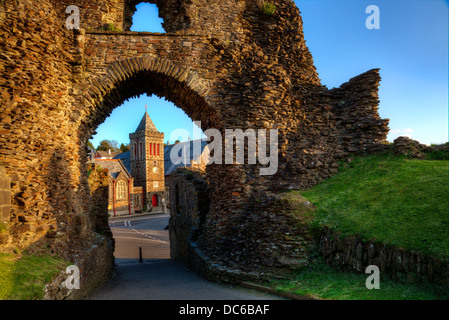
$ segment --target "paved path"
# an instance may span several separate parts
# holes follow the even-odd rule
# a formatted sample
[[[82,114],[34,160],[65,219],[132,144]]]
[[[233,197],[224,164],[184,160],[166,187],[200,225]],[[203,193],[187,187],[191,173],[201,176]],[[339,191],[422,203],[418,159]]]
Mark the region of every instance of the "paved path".
[[[115,253],[116,261],[115,275],[106,285],[95,292],[89,299],[93,300],[228,300],[275,300],[281,298],[252,290],[210,282],[185,267],[182,263],[169,259],[169,245],[167,225],[169,216],[165,214],[136,218],[122,218],[111,223],[111,227],[116,241],[116,249]],[[142,247],[143,262],[139,262],[139,246]]]

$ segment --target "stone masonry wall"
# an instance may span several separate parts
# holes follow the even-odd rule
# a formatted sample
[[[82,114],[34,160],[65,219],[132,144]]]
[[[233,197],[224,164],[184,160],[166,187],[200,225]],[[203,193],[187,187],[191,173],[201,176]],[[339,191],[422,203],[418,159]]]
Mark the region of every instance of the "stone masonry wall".
[[[322,232],[317,243],[319,252],[323,257],[326,263],[339,270],[350,272],[364,273],[367,266],[372,265],[378,266],[382,277],[386,275],[393,279],[409,283],[416,283],[429,282],[449,288],[449,261],[446,259],[428,256],[418,252],[387,245],[373,241],[363,241],[354,236],[342,237],[336,232],[326,227]]]
[[[90,192],[90,219],[93,223],[93,227],[95,232],[105,235],[112,239],[112,233],[109,227],[108,217],[109,189],[109,177],[107,169],[101,169],[99,164],[89,163],[87,167],[88,175],[88,180]]]
[[[61,22],[65,23],[66,18],[70,16],[66,12],[66,8],[71,5],[76,5],[80,10],[80,22],[85,29],[108,29],[110,24],[116,29],[123,30],[123,10],[125,0],[106,0],[102,1],[80,0],[53,0],[54,7],[57,12]]]
[[[2,18],[0,22],[0,44],[2,48],[0,59],[0,95],[2,103],[2,110],[0,116],[0,162],[11,179],[11,204],[10,227],[13,244],[26,246],[55,229],[62,229],[62,224],[69,226],[68,220],[75,221],[74,216],[88,211],[80,202],[74,201],[74,194],[79,190],[80,180],[79,151],[80,146],[73,133],[69,116],[71,112],[67,106],[72,100],[68,94],[71,83],[71,33],[61,28],[56,27],[58,20],[52,5],[45,1],[36,6],[35,1],[2,1],[1,6]]]
[[[246,279],[257,280],[268,279],[273,273],[273,269],[277,270],[274,274],[285,276],[290,272],[307,265],[309,260],[308,256],[315,245],[315,236],[309,226],[312,216],[308,214],[313,210],[308,201],[304,198],[282,194],[276,204],[276,215],[261,211],[257,221],[251,221],[249,216],[245,221],[239,219],[237,215],[230,217],[228,224],[232,226],[236,233],[228,237],[235,237],[235,241],[239,241],[239,245],[229,250],[226,243],[220,243],[219,249],[224,251],[228,250],[237,257],[243,252],[247,256],[252,249],[253,242],[249,240],[254,238],[263,241],[264,237],[274,240],[270,249],[263,253],[257,252],[256,264],[246,264],[245,260],[233,265],[231,258],[223,263],[209,256],[204,252],[203,248],[207,248],[207,226],[205,222],[209,212],[209,185],[206,175],[201,171],[195,168],[180,168],[172,174],[170,180],[170,202],[171,206],[169,227],[170,233],[170,247],[171,257],[186,262],[190,267],[210,280],[223,282],[238,283]],[[239,231],[241,224],[245,225],[246,236],[247,240],[243,239]]]
[[[81,256],[72,263],[80,269],[80,289],[67,289],[65,282],[69,275],[64,270],[52,281],[46,285],[44,299],[47,300],[78,300],[88,298],[90,294],[103,285],[111,278],[114,264],[114,245],[112,239],[107,237],[98,235],[92,243],[86,248]]]
[[[0,2],[0,98],[1,102],[0,123],[0,164],[5,170],[11,181],[11,208],[8,224],[8,241],[0,244],[0,251],[9,247],[28,248],[40,252],[44,251],[59,255],[68,260],[73,260],[84,255],[96,241],[96,236],[90,216],[90,195],[85,164],[79,157],[85,155],[86,141],[79,141],[71,114],[73,110],[70,106],[75,101],[69,94],[73,79],[72,68],[77,51],[73,49],[73,32],[64,28],[65,19],[60,19],[52,1],[5,0]],[[99,269],[96,275],[100,278],[105,269]],[[94,273],[84,275],[87,281]],[[108,251],[108,255],[112,258],[112,251]]]
[[[169,224],[170,246],[170,252],[171,258],[182,260],[188,264],[191,258],[190,253],[191,247],[190,243],[197,241],[199,236],[202,232],[205,217],[209,210],[209,189],[204,172],[193,168],[180,168],[171,174],[170,181],[170,201],[171,207]]]
[[[10,216],[11,197],[10,184],[10,180],[5,171],[4,168],[0,167],[0,245],[8,243],[9,241],[8,229]]]

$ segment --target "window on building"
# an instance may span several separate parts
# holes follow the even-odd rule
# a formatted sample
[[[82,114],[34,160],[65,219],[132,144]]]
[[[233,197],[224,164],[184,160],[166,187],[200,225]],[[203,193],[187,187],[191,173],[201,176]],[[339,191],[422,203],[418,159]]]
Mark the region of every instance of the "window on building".
[[[119,199],[125,199],[126,197],[126,185],[125,181],[121,180],[117,182],[116,189],[116,198]]]
[[[143,150],[143,146],[141,142],[140,145],[140,158],[143,159],[144,159]]]

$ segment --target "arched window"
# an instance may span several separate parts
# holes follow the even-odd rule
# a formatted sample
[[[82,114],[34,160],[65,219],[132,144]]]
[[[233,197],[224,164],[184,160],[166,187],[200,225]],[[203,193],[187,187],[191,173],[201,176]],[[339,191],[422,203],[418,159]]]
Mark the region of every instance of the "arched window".
[[[159,16],[159,12],[158,7],[154,4],[146,2],[132,1],[138,4],[137,5],[131,6],[125,13],[125,19],[127,23],[132,23],[130,30],[133,31],[142,31],[151,32],[166,33],[162,25],[164,21]]]
[[[125,199],[126,197],[126,185],[125,181],[121,180],[117,182],[116,189],[116,198],[119,199]]]

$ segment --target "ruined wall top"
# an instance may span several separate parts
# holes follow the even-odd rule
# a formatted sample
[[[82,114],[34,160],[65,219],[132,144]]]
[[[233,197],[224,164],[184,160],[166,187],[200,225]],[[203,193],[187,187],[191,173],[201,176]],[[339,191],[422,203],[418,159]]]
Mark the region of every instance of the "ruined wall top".
[[[163,20],[163,28],[168,34],[205,36],[211,39],[219,39],[225,46],[230,44],[241,46],[252,43],[258,45],[262,44],[267,50],[270,45],[273,49],[269,53],[276,56],[290,56],[294,61],[297,56],[302,69],[307,69],[307,73],[311,75],[309,80],[318,85],[319,80],[310,54],[304,40],[302,21],[299,10],[292,0],[278,0],[274,1],[276,8],[274,12],[269,14],[262,8],[259,0],[216,0],[212,2],[205,0],[150,0],[145,2],[154,3],[158,6],[159,15]],[[68,5],[77,5],[80,10],[80,27],[88,32],[101,30],[130,31],[132,24],[132,17],[136,11],[136,6],[144,1],[137,0],[104,0],[100,1],[80,0],[53,0],[56,10],[64,22],[68,15],[65,11]],[[293,58],[290,53],[293,49]]]

